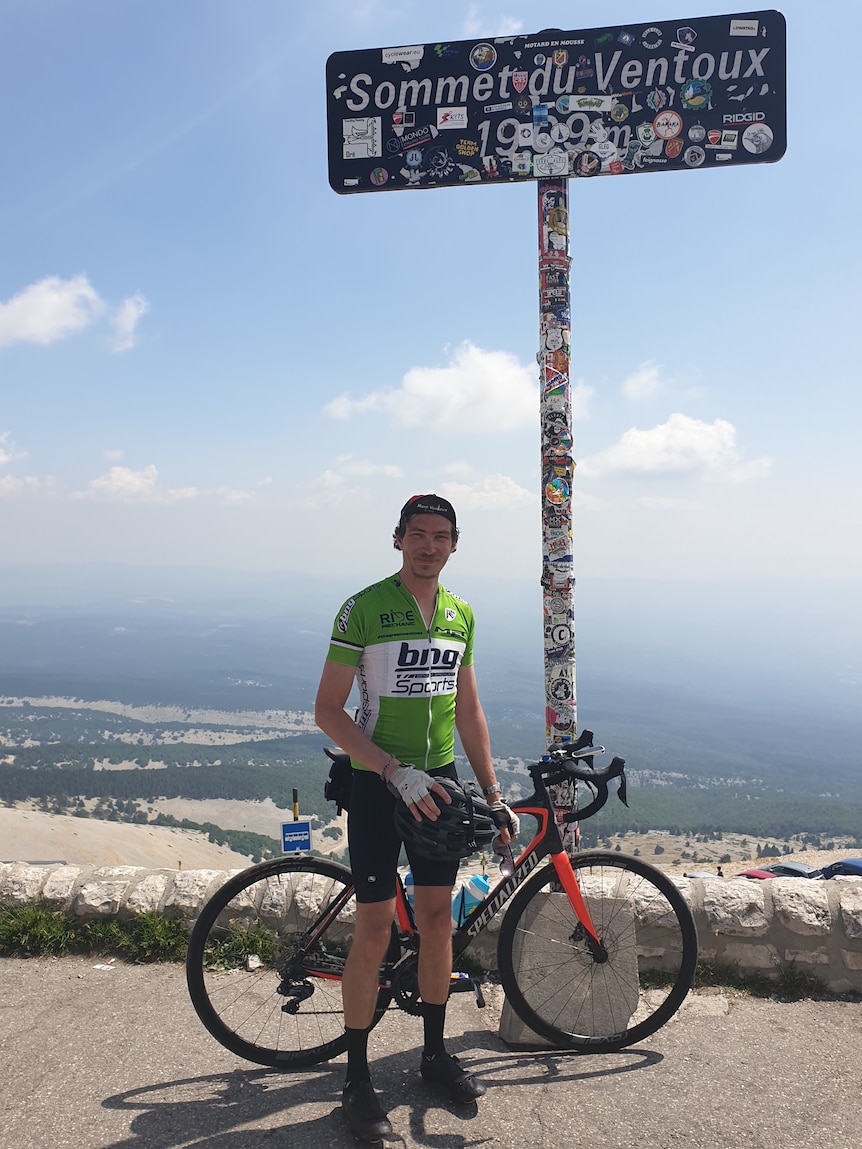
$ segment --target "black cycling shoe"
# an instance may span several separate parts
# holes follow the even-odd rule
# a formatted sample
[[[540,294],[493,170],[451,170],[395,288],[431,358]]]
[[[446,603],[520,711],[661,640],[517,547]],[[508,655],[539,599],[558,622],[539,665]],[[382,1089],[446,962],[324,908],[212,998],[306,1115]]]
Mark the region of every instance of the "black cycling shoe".
[[[468,1071],[461,1066],[456,1056],[443,1052],[429,1059],[423,1053],[420,1070],[421,1076],[428,1082],[437,1086],[456,1104],[468,1104],[474,1102],[486,1092],[485,1086]]]
[[[391,1137],[393,1133],[392,1126],[375,1093],[369,1080],[346,1085],[342,1094],[342,1109],[354,1138],[361,1141],[374,1142]]]

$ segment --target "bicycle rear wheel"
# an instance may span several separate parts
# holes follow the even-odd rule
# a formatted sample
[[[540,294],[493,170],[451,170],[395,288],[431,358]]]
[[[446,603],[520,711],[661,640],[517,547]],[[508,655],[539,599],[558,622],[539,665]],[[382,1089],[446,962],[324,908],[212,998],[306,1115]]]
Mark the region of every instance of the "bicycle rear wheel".
[[[498,942],[498,962],[505,994],[514,1010],[528,1027],[558,1047],[605,1053],[637,1043],[663,1025],[680,1007],[693,981],[697,959],[697,935],[691,911],[673,881],[647,863],[621,855],[590,851],[572,858],[573,870],[605,952],[596,955],[587,944],[587,934],[562,888],[551,863],[529,878],[515,896],[504,917]]]
[[[196,1012],[208,1031],[230,1051],[251,1061],[289,1070],[327,1060],[345,1050],[341,977],[352,934],[356,906],[350,870],[335,863],[309,857],[285,857],[252,866],[224,884],[204,907],[190,937],[186,966],[188,988]],[[381,989],[372,1026],[380,1020],[392,996],[387,989]],[[392,945],[399,944],[394,924]]]

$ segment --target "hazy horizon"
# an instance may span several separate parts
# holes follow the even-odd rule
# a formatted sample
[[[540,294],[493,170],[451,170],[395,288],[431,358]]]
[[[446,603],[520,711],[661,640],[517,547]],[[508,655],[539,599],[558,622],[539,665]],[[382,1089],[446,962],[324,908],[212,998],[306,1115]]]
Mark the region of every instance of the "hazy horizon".
[[[818,713],[858,717],[862,690],[862,633],[855,580],[664,580],[591,578],[579,580],[576,593],[576,648],[579,695],[585,706],[594,680],[655,683],[714,698],[716,704],[746,703],[753,694],[771,707],[798,713],[800,722],[816,722]],[[136,626],[145,635],[149,619],[173,619],[193,632],[197,619],[221,617],[223,626],[264,634],[275,625],[286,625],[309,659],[324,658],[331,623],[342,600],[364,584],[349,575],[330,571],[315,579],[296,573],[254,575],[210,568],[137,567],[106,564],[35,566],[0,563],[0,636],[6,632],[7,656],[0,655],[0,665],[7,666],[11,638],[24,661],[40,624],[77,613],[86,616],[122,615],[111,649],[119,656],[118,642],[132,643]],[[477,617],[477,669],[480,679],[493,667],[498,676],[513,668],[534,676],[537,703],[542,694],[542,626],[539,581],[460,578],[453,559],[442,580],[473,604]],[[397,568],[397,555],[384,552],[377,578]]]

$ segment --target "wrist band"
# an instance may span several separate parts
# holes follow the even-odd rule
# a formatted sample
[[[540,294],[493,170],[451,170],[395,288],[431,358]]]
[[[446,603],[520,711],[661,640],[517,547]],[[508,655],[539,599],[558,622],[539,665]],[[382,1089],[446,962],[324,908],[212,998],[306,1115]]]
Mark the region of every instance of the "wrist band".
[[[389,768],[390,764],[395,760],[393,756],[389,755],[380,773],[381,778],[385,783],[386,779],[386,772]]]
[[[485,797],[489,797],[493,793],[501,794],[502,792],[501,787],[495,783],[494,785],[483,787],[482,792]]]

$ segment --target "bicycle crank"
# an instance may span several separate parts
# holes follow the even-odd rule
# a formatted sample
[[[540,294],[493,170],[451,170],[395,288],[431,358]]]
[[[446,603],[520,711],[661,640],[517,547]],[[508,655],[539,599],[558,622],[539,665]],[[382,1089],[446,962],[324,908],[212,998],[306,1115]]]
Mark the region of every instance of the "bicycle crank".
[[[398,1007],[409,1014],[416,1016],[421,1016],[421,1003],[418,984],[418,955],[411,954],[400,962],[394,969],[391,982],[393,999]]]

